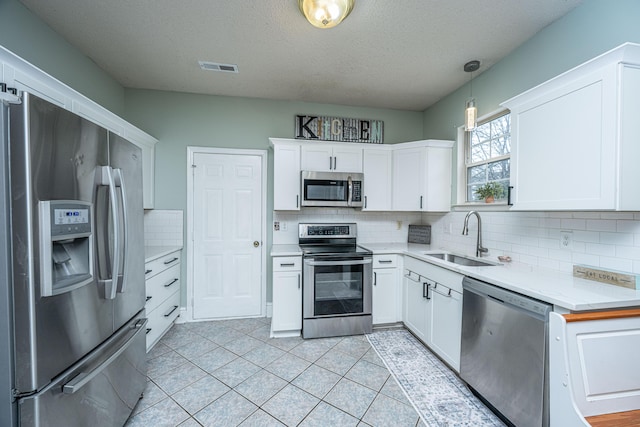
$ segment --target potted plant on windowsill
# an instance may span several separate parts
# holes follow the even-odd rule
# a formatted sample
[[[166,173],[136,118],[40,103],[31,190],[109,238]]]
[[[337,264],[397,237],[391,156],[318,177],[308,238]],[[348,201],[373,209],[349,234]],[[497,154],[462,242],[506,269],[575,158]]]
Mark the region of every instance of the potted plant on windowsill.
[[[481,186],[476,189],[475,192],[480,198],[484,199],[486,203],[493,203],[496,198],[500,198],[503,193],[503,186],[496,182],[489,182]]]

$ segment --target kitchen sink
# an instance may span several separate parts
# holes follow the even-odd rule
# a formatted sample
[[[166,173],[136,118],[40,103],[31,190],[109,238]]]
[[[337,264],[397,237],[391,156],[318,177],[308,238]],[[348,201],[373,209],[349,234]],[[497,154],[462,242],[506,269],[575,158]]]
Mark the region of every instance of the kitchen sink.
[[[493,262],[481,260],[479,259],[451,253],[445,252],[435,253],[431,253],[425,252],[424,255],[432,257],[456,264],[466,266],[476,267],[481,266],[495,266],[501,264]]]

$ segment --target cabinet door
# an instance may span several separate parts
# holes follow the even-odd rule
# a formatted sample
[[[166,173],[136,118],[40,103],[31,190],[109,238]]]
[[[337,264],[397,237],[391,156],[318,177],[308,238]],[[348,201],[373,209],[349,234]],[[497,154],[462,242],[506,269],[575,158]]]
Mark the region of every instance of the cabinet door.
[[[397,305],[398,271],[396,268],[382,268],[373,270],[374,278],[372,296],[372,312],[373,324],[379,324],[394,323],[398,321]]]
[[[300,210],[300,190],[301,186],[300,177],[300,145],[296,144],[276,144],[274,147],[274,210]]]
[[[301,275],[301,271],[281,271],[273,273],[273,305],[272,332],[291,331],[300,331],[302,327],[302,302]]]
[[[549,92],[525,104],[517,107],[512,114],[512,177],[514,209],[533,210],[586,209],[615,209],[616,163],[616,67],[607,67]]]
[[[430,299],[426,299],[424,292],[426,286],[418,279],[417,275],[412,274],[410,278],[405,276],[406,301],[405,304],[406,312],[405,325],[419,338],[427,344],[430,340],[430,331],[427,327],[427,319],[431,319],[431,308]]]
[[[330,145],[319,143],[307,143],[302,148],[301,170],[318,171],[329,171],[333,170],[333,149]]]
[[[418,211],[422,210],[424,205],[425,163],[424,147],[419,148],[403,149],[394,150],[393,155],[393,192],[392,207],[394,211]]]
[[[460,366],[461,333],[462,321],[462,294],[452,290],[449,294],[449,288],[439,285],[431,293],[433,300],[433,307],[431,325],[431,348],[457,372],[459,372]]]
[[[392,152],[388,150],[374,149],[365,148],[363,155],[364,189],[364,203],[363,210],[374,211],[387,211],[391,210],[392,170]]]
[[[427,155],[426,160],[426,185],[425,194],[423,200],[422,210],[427,211],[448,212],[451,208],[451,166],[452,157],[450,148],[432,147],[427,147],[426,150]]]
[[[334,163],[333,170],[339,172],[348,172],[363,173],[363,149],[359,147],[338,146],[333,148]]]

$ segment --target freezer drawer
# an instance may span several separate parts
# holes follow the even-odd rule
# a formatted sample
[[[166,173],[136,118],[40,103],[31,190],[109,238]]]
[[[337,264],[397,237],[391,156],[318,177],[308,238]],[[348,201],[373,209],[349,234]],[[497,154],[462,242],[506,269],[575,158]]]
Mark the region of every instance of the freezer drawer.
[[[124,424],[141,396],[146,384],[146,366],[145,335],[147,319],[139,317],[127,324],[111,338],[82,360],[58,377],[49,385],[33,396],[23,398],[17,403],[21,427],[39,426],[94,427],[120,427]]]

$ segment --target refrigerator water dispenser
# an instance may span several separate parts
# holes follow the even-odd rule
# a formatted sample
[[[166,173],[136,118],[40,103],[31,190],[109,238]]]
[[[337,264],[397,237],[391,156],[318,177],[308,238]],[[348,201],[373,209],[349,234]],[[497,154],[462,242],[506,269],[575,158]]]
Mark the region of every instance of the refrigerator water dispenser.
[[[90,283],[94,280],[93,267],[93,207],[91,203],[79,201],[65,200],[39,201],[40,235],[40,262],[41,292],[42,296],[52,296],[73,290]]]

